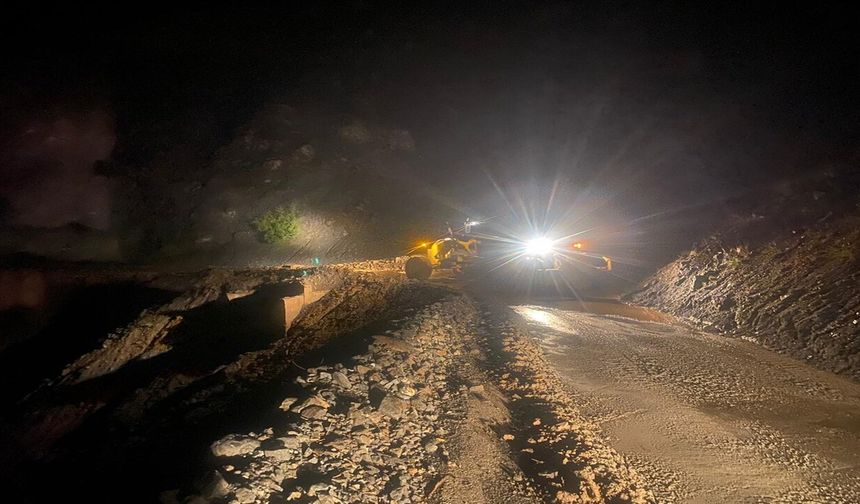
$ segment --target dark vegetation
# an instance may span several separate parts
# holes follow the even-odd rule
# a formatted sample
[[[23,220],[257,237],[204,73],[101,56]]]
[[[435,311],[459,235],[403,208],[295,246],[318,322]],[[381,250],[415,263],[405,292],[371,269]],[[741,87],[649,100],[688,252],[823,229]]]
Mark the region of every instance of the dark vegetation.
[[[275,243],[287,240],[296,236],[298,232],[298,219],[297,210],[290,208],[278,207],[265,213],[253,221],[254,226],[260,234],[263,240],[268,243]]]

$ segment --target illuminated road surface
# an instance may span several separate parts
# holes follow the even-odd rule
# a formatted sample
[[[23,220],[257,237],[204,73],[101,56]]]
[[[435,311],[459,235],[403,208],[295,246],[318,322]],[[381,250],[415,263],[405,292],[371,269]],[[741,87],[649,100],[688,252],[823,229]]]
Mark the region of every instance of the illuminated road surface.
[[[513,307],[530,323],[531,331],[582,406],[582,411],[600,425],[615,449],[633,461],[661,502],[860,502],[860,385],[766,350],[750,342],[701,333],[674,323],[660,323],[667,318],[656,313],[617,305],[593,304],[585,308],[592,313],[571,310],[582,307],[570,302],[565,305]]]

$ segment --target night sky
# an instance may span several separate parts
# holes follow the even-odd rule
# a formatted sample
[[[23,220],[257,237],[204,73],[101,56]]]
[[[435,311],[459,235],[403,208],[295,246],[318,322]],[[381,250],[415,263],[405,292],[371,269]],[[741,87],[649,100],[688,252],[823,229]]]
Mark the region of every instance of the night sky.
[[[137,8],[29,5],[21,14],[3,16],[3,70],[0,76],[0,195],[7,224],[51,227],[73,222],[105,230],[112,226],[116,181],[100,175],[120,171],[145,181],[151,162],[181,144],[205,160],[264,104],[275,99],[300,104],[323,103],[346,114],[358,114],[411,130],[421,153],[416,177],[435,167],[427,184],[458,199],[477,193],[490,173],[504,184],[529,179],[564,179],[609,193],[633,216],[729,197],[779,177],[797,176],[825,165],[856,162],[858,155],[858,18],[849,8],[825,3],[685,2],[493,2],[481,5],[442,1],[398,6],[385,2],[312,2],[271,8],[193,6],[180,8],[141,4]]]

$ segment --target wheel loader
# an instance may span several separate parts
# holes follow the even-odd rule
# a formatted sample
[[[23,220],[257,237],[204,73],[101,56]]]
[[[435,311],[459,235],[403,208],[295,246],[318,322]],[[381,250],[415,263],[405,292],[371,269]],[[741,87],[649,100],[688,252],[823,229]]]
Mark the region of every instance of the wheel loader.
[[[449,226],[447,235],[434,241],[419,244],[412,252],[406,262],[404,268],[406,276],[411,279],[427,280],[434,270],[450,270],[456,273],[460,273],[476,264],[486,264],[487,262],[521,261],[524,266],[536,272],[544,272],[559,271],[565,258],[573,258],[578,262],[595,269],[606,271],[612,271],[612,261],[610,257],[587,252],[584,242],[575,242],[565,245],[546,237],[537,237],[521,243],[511,244],[509,240],[504,240],[486,235],[472,235],[472,227],[482,224],[477,221],[467,220],[461,228],[455,231]],[[479,255],[479,245],[483,252]]]

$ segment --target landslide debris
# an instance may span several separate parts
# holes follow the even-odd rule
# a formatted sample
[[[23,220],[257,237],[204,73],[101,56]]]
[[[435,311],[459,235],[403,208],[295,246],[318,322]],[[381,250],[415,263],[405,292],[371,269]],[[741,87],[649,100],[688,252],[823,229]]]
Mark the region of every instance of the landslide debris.
[[[354,270],[349,266],[330,266],[311,271],[285,268],[239,271],[215,270],[169,303],[143,311],[137,320],[107,336],[100,348],[83,355],[69,364],[61,375],[45,382],[18,404],[9,406],[0,419],[4,427],[0,441],[0,458],[5,466],[2,477],[26,486],[25,480],[15,481],[27,465],[59,460],[89,458],[105,466],[116,457],[122,459],[128,443],[141,441],[129,435],[128,429],[153,429],[158,425],[181,432],[184,418],[208,419],[230,405],[253,384],[272,379],[291,364],[284,356],[304,345],[311,347],[338,333],[353,331],[391,309],[391,302],[407,285],[394,278]],[[285,333],[282,296],[293,294],[302,284],[307,288],[336,291],[304,309],[308,320],[299,317],[290,333]],[[397,260],[360,263],[364,271],[396,268]],[[320,313],[332,315],[320,324]],[[360,289],[370,294],[355,295]]]
[[[624,299],[633,303],[654,307],[713,330],[747,339],[829,371],[860,379],[860,221],[860,201],[856,192],[860,179],[856,173],[836,174],[827,172],[815,179],[786,183],[766,194],[757,196],[758,203],[747,203],[743,213],[736,214],[724,228],[660,270]]]
[[[602,441],[595,428],[581,417],[525,330],[516,327],[503,307],[482,308],[463,294],[449,292],[446,298],[392,323],[392,328],[371,336],[366,350],[339,361],[303,368],[267,406],[278,413],[257,431],[231,432],[211,443],[212,465],[193,485],[162,492],[163,502],[193,502],[217,498],[233,503],[297,502],[441,502],[445,503],[548,502],[576,503],[603,502],[654,502],[634,470]]]
[[[74,492],[86,492],[90,502],[127,501],[266,503],[277,502],[525,502],[654,502],[635,471],[603,442],[596,428],[583,420],[524,328],[511,321],[517,316],[502,305],[482,305],[466,293],[438,284],[405,280],[396,261],[374,261],[322,268],[312,273],[281,269],[250,273],[214,272],[169,304],[145,311],[138,320],[108,338],[103,346],[70,364],[63,375],[28,398],[13,415],[4,416],[3,480],[10,494],[22,502],[44,501]],[[296,281],[328,293],[304,307],[287,332],[259,322],[273,299]],[[173,325],[152,324],[155,316],[176,320]],[[49,477],[53,485],[39,484]]]
[[[232,503],[300,501],[327,502],[422,502],[428,500],[447,502],[536,502],[536,493],[521,475],[512,479],[509,474],[520,472],[504,454],[504,444],[495,436],[486,436],[478,452],[463,453],[461,444],[462,426],[476,415],[471,401],[494,402],[497,417],[505,417],[499,397],[485,398],[483,386],[466,386],[464,371],[470,367],[464,346],[467,336],[459,316],[470,309],[462,300],[453,295],[405,319],[392,321],[397,327],[372,336],[366,351],[341,362],[306,368],[292,380],[299,387],[276,406],[282,412],[261,432],[231,433],[210,445],[218,465],[200,482],[219,481],[219,486],[199,485],[197,497],[183,494],[181,489],[163,492],[164,502],[183,502],[189,499],[214,497],[213,490]],[[481,455],[483,466],[472,485],[464,481],[461,464],[475,465],[475,455]],[[492,470],[497,464],[508,471]]]
[[[165,340],[172,330],[183,322],[183,313],[220,300],[230,301],[236,293],[250,294],[262,285],[286,281],[298,275],[293,269],[273,269],[266,271],[244,271],[213,270],[189,289],[164,305],[144,310],[136,320],[108,335],[99,348],[80,357],[63,370],[61,381],[65,383],[78,383],[111,373],[134,359],[152,357],[170,349]]]

